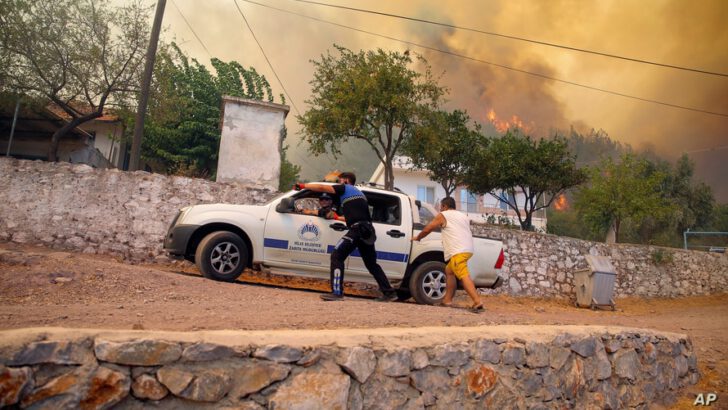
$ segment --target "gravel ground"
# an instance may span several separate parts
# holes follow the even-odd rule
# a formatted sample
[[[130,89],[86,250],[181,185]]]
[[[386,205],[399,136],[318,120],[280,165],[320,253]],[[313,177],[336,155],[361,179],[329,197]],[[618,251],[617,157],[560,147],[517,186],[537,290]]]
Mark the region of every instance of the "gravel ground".
[[[670,299],[618,298],[616,312],[578,309],[568,300],[497,296],[481,296],[487,311],[476,315],[464,309],[415,305],[411,302],[379,303],[372,300],[373,292],[364,287],[347,287],[348,296],[344,302],[322,302],[319,293],[329,288],[326,281],[271,275],[248,271],[238,283],[221,283],[202,278],[194,267],[186,263],[173,265],[128,265],[108,256],[91,255],[4,243],[0,244],[0,330],[47,326],[77,328],[136,329],[183,331],[208,330],[319,329],[520,324],[525,325],[611,325],[653,329],[688,334],[696,345],[702,377],[698,385],[687,391],[676,408],[691,408],[697,393],[716,392],[719,399],[712,408],[728,408],[728,294]],[[460,292],[455,301],[464,307],[470,299]]]

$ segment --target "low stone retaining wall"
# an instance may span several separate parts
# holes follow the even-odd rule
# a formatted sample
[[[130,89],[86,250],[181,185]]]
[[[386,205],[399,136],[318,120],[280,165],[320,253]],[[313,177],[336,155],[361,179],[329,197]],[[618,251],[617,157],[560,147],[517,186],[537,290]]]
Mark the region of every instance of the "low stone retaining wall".
[[[128,261],[148,261],[169,262],[162,248],[162,242],[169,224],[179,209],[184,206],[205,203],[262,204],[276,193],[259,187],[249,187],[181,177],[171,177],[143,172],[123,172],[116,170],[97,170],[84,165],[0,158],[0,241],[34,244],[85,252],[120,256]],[[633,295],[659,297],[702,295],[728,292],[728,255],[639,245],[609,245],[570,238],[474,225],[474,232],[504,241],[506,259],[502,274],[506,280],[504,286],[493,293],[520,295],[573,298],[574,272],[588,267],[583,256],[590,254],[609,256],[617,271],[615,297]]]
[[[616,297],[631,296],[668,297],[705,295],[728,292],[728,254],[711,253],[653,246],[626,244],[608,244],[546,234],[492,228],[481,225],[472,225],[474,233],[503,241],[506,254],[506,261],[502,274],[507,285],[491,293],[552,297],[574,297],[574,272],[589,268],[584,256],[591,254],[608,256],[617,273],[614,291]]]
[[[491,326],[471,328],[371,329],[354,330],[166,333],[46,329],[27,329],[0,332],[0,405],[27,408],[139,409],[151,405],[161,408],[232,408],[241,409],[284,408],[310,409],[435,408],[515,408],[519,409],[584,408],[643,408],[656,404],[672,404],[681,388],[698,382],[697,360],[690,340],[685,336],[638,329],[564,326]]]

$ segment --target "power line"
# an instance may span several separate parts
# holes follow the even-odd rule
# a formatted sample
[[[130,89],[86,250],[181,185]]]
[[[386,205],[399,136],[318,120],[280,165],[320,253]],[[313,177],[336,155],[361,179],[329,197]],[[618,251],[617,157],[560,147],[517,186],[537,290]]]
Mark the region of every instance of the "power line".
[[[724,149],[728,149],[728,145],[723,145],[725,146],[720,146],[708,148],[699,149],[695,150],[687,151],[686,154],[701,152],[711,151],[715,151]]]
[[[198,41],[202,46],[206,52],[207,52],[208,56],[212,58],[211,54],[203,42],[192,27],[181,10],[176,4],[175,0],[171,0],[173,5],[181,16],[184,21],[190,30]]]
[[[616,55],[607,53],[574,47],[509,35],[492,32],[445,23],[429,20],[394,14],[370,10],[331,4],[307,0],[294,0],[294,1],[316,5],[378,15],[423,23],[472,32],[520,41],[580,52],[645,64],[711,75],[724,77],[728,77],[728,73],[723,73],[662,63],[641,59]]]
[[[310,16],[263,4],[250,0],[241,0],[243,1],[287,13],[332,25],[374,36],[380,37],[413,46],[469,60],[502,68],[521,73],[588,89],[627,98],[685,110],[724,117],[728,117],[728,114],[716,112],[669,103],[659,101],[635,96],[587,85],[574,82],[542,74],[532,72],[476,58],[454,52],[412,42],[352,27]]]
[[[254,33],[251,27],[238,4],[237,0],[234,0],[237,9],[244,21],[251,34],[258,46],[265,59],[273,73],[276,78],[281,86],[284,92],[288,97],[295,110],[298,115],[301,115],[293,99],[287,91],[284,86],[278,75],[273,67],[264,50]]]
[[[281,86],[284,92],[288,97],[294,109],[298,115],[301,115],[293,99],[287,91],[267,56],[262,46],[255,35],[247,19],[238,4],[236,0],[234,0],[237,9],[244,21],[251,34],[258,46],[265,59],[277,80]],[[321,172],[319,167],[316,165],[314,165],[305,159],[296,151],[292,151],[298,158],[303,164],[307,165],[312,168],[317,172]]]

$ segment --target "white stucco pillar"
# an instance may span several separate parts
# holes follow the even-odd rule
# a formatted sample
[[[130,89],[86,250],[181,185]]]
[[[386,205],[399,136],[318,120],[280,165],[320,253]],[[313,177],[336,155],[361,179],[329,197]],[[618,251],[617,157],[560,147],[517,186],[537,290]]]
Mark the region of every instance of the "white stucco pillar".
[[[234,181],[249,184],[257,184],[276,190],[278,186],[281,160],[280,156],[281,140],[281,131],[284,125],[284,121],[289,111],[289,106],[279,104],[228,96],[223,96],[223,104],[221,116],[221,137],[216,180],[222,182]]]

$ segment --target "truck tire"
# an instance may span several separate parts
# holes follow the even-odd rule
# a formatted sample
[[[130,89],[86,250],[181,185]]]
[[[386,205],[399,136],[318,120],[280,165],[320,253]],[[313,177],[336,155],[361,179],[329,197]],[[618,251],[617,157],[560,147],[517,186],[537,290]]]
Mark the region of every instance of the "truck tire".
[[[204,277],[218,281],[231,282],[235,281],[241,274],[246,267],[249,255],[249,251],[243,240],[237,234],[227,231],[217,231],[209,234],[203,238],[196,250],[195,258],[198,268]]]
[[[409,284],[409,289],[413,297],[417,303],[431,305],[439,303],[444,298],[446,285],[445,263],[437,261],[429,261],[423,263],[416,268],[412,273]]]

